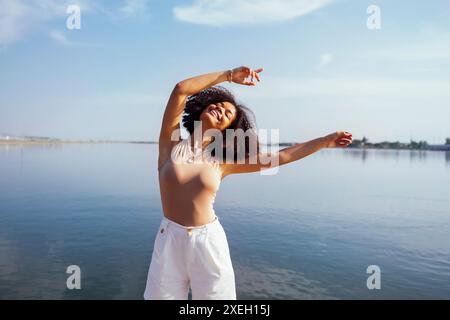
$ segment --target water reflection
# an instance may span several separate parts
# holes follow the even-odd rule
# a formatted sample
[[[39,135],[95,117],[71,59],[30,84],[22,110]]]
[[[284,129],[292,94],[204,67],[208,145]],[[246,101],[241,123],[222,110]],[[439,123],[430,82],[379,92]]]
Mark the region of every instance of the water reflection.
[[[238,288],[238,299],[337,299],[328,290],[321,285],[320,281],[309,279],[301,272],[268,265],[249,266],[237,263],[234,266],[236,277],[236,285]]]
[[[411,163],[416,162],[424,162],[428,157],[439,158],[443,158],[446,164],[450,164],[450,151],[412,150],[388,149],[351,148],[346,149],[334,149],[337,150],[342,151],[344,157],[349,157],[355,159],[359,159],[364,163],[372,158],[379,158],[387,160],[398,160],[408,155]],[[71,143],[56,143],[50,144],[0,144],[0,153],[7,154],[20,152],[20,161],[23,161],[24,151],[39,150],[58,150],[63,149],[68,146],[72,146],[76,147],[77,145],[90,148],[94,148],[97,146],[104,146],[109,144]]]
[[[344,151],[347,151],[343,154],[346,155],[347,155],[355,159],[361,159],[363,163],[367,160],[368,154],[368,150],[366,149],[358,149],[354,148],[356,149],[349,149]]]
[[[364,149],[329,149],[283,168],[274,176],[262,177],[258,174],[236,175],[224,180],[215,203],[215,208],[226,230],[235,267],[238,298],[278,299],[353,298],[450,298],[450,259],[449,216],[450,199],[448,195],[449,168],[450,152]],[[161,211],[157,174],[157,146],[126,144],[72,144],[40,146],[0,146],[0,299],[46,298],[91,299],[141,299]],[[66,267],[71,264],[79,264],[85,274],[83,291],[65,291]],[[377,293],[366,289],[366,267],[371,264],[379,264],[384,272],[385,287]]]
[[[428,158],[438,159],[444,161],[447,166],[450,162],[450,151],[442,151],[420,150],[411,150],[377,149],[349,148],[342,150],[343,156],[361,160],[361,162],[365,163],[369,160],[374,159],[393,160],[398,161],[407,157],[408,157],[410,163],[425,163]]]
[[[428,155],[428,151],[422,150],[410,150],[409,154],[410,162],[425,162]]]

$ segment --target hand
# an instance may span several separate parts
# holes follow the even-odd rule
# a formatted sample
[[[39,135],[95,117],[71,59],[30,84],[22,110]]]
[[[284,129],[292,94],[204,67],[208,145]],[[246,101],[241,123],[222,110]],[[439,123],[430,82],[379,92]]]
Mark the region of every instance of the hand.
[[[256,85],[256,79],[259,83],[260,79],[259,73],[263,71],[263,69],[261,68],[254,70],[244,66],[240,66],[242,67],[234,68],[232,71],[232,82],[239,84],[245,85],[252,86]],[[250,80],[248,79],[250,76]]]
[[[342,147],[346,147],[352,143],[352,134],[348,132],[344,131],[338,131],[336,132],[325,136],[326,146],[327,148]]]

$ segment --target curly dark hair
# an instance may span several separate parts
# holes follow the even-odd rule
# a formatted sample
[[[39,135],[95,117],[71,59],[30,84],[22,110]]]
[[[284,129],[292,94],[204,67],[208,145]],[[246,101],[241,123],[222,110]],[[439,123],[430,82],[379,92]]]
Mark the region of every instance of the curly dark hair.
[[[204,109],[208,107],[211,104],[223,102],[228,102],[234,105],[236,109],[236,119],[222,132],[223,140],[223,152],[224,161],[226,154],[227,144],[230,148],[231,142],[226,142],[226,135],[224,131],[228,129],[232,129],[235,130],[240,129],[251,134],[256,140],[256,152],[259,154],[260,149],[259,142],[256,132],[256,122],[255,117],[252,111],[241,103],[237,102],[233,94],[227,89],[221,86],[213,86],[202,91],[194,95],[188,97],[186,104],[182,121],[184,128],[186,128],[189,134],[193,134],[195,127],[195,121],[200,121],[200,117]],[[243,157],[248,159],[250,151],[250,139],[247,135],[245,138],[245,146],[238,146],[238,142],[236,136],[232,144],[234,151],[234,160],[238,161],[238,150],[243,148]],[[213,151],[212,155],[215,156],[215,152]]]

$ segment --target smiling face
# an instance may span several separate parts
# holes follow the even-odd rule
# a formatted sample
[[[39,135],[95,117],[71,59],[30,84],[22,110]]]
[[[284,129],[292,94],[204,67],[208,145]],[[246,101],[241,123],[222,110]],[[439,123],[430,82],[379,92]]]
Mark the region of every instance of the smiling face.
[[[202,126],[206,129],[214,128],[222,131],[229,127],[233,122],[236,118],[237,114],[237,109],[232,103],[228,102],[218,102],[220,103],[211,104],[206,107],[201,114],[200,119],[202,122]]]

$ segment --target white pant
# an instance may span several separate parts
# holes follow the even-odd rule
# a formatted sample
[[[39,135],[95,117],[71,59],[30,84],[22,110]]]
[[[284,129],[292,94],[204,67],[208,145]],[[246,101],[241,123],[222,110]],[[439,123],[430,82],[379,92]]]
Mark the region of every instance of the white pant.
[[[192,299],[199,300],[217,299],[222,300],[236,300],[234,273],[230,256],[228,244],[225,232],[217,217],[213,222],[197,227],[187,227],[183,226],[163,217],[156,237],[144,295],[144,299],[174,299],[179,300],[188,299],[189,286],[191,287]]]

